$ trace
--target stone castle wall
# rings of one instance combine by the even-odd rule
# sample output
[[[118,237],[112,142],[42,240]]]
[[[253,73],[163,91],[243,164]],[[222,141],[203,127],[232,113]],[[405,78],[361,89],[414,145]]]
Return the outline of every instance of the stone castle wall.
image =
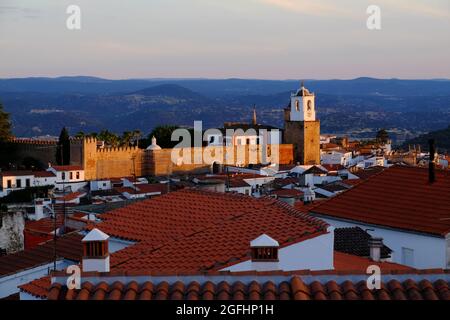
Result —
[[[144,153],[144,150],[134,147],[97,148],[97,139],[88,137],[73,143],[77,145],[81,143],[82,145],[82,165],[85,171],[85,180],[93,180],[107,178],[115,178],[129,176],[139,176],[143,175],[142,165]]]
[[[16,156],[20,164],[25,158],[33,158],[39,161],[42,167],[46,167],[49,162],[56,163],[56,159],[57,141],[51,140],[20,139],[14,139],[10,142],[14,144]]]
[[[96,138],[85,138],[77,141],[72,141],[74,150],[82,146],[82,162],[85,172],[85,179],[90,180],[109,178],[115,178],[127,176],[140,176],[153,175],[158,176],[176,173],[201,172],[210,172],[214,163],[221,165],[224,158],[228,165],[244,165],[273,162],[272,163],[288,164],[293,163],[293,145],[268,145],[263,150],[261,146],[235,146],[225,147],[221,146],[192,148],[166,149],[147,151],[136,147],[114,148],[98,148]],[[77,159],[71,159],[72,164],[76,164]]]

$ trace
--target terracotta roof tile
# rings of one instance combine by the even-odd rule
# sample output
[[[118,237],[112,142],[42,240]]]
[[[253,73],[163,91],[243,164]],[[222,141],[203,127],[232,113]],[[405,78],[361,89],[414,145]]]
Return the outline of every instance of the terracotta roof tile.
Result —
[[[45,276],[47,277],[40,278],[32,281],[26,284],[19,286],[20,292],[25,292],[32,293],[33,296],[43,299],[50,298],[55,299],[59,298],[58,294],[61,289],[61,285],[57,285],[51,286],[51,281],[50,276]],[[48,295],[50,291],[51,295]],[[50,286],[51,290],[49,291]]]
[[[358,221],[366,223],[413,231],[433,234],[442,236],[450,232],[450,176],[450,172],[436,169],[436,182],[431,185],[428,181],[428,170],[424,168],[394,166],[372,177],[349,190],[311,209],[310,212],[317,214]]]
[[[423,280],[419,282],[411,280],[402,281],[392,280],[386,284],[382,282],[382,288],[377,290],[371,290],[367,288],[365,281],[354,282],[347,280],[339,283],[334,280],[323,282],[317,280],[307,284],[298,276],[292,276],[289,281],[282,281],[278,285],[272,281],[260,282],[256,280],[246,283],[239,281],[230,282],[222,281],[217,286],[208,280],[202,284],[195,281],[185,283],[179,280],[171,285],[164,281],[155,284],[147,281],[140,288],[135,280],[127,284],[115,281],[112,285],[101,284],[96,286],[88,282],[82,283],[82,290],[69,290],[64,286],[57,283],[53,284],[48,298],[52,300],[65,299],[88,300],[102,299],[117,299],[119,296],[129,300],[232,300],[314,300],[429,300],[450,300],[449,294],[442,294],[442,290],[448,293],[448,282],[441,279],[436,281]]]
[[[0,257],[0,276],[15,273],[19,271],[31,268],[51,262],[54,260],[54,249],[53,240],[50,240],[36,247],[8,255]],[[58,238],[56,244],[58,258],[65,258],[74,261],[81,261],[82,249],[81,242],[82,236],[74,232]]]
[[[54,173],[50,171],[37,171],[33,172],[34,176],[39,178],[50,177],[56,177]]]
[[[104,221],[95,227],[110,235],[121,238],[140,241],[138,243],[111,255],[111,261],[116,269],[131,271],[196,271],[220,269],[227,265],[249,259],[249,242],[265,232],[279,241],[282,246],[325,233],[328,225],[319,220],[303,214],[286,204],[270,198],[256,198],[235,194],[228,194],[185,189],[152,199],[146,200],[103,214]],[[253,222],[258,219],[258,225]]]
[[[62,166],[53,166],[51,167],[57,171],[81,171],[84,169],[80,166],[74,165],[66,165]]]

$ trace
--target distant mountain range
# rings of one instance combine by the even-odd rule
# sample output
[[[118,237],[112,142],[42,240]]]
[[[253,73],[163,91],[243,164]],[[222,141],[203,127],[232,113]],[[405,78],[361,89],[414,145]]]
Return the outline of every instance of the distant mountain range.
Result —
[[[437,150],[440,153],[450,153],[450,125],[445,129],[430,132],[426,134],[421,135],[417,137],[406,141],[403,146],[406,150],[410,144],[412,146],[415,145],[421,145],[421,150],[428,151],[429,149],[429,140],[434,139]]]
[[[226,121],[250,121],[252,107],[257,104],[258,122],[283,127],[282,109],[289,103],[290,93],[296,90],[300,84],[298,80],[263,80],[229,79],[220,80],[200,79],[150,79],[110,80],[83,76],[77,77],[0,79],[0,98],[5,108],[12,116],[14,133],[18,136],[57,135],[62,126],[67,126],[73,135],[78,131],[91,132],[106,128],[119,133],[126,130],[139,129],[146,133],[159,124],[172,124],[192,126],[194,120],[203,120],[204,127],[219,127]],[[305,85],[317,95],[316,104],[322,132],[345,134],[355,137],[373,137],[378,129],[386,127],[397,142],[437,129],[446,128],[450,123],[450,80],[411,80],[359,78],[351,80],[305,80]]]

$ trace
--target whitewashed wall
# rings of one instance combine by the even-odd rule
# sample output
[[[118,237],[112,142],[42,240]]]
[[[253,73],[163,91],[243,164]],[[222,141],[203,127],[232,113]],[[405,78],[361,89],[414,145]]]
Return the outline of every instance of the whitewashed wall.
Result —
[[[358,226],[365,230],[366,229],[372,229],[375,231],[367,231],[373,236],[382,237],[385,244],[394,251],[393,254],[392,261],[398,263],[403,264],[402,257],[402,248],[409,248],[414,250],[414,263],[408,264],[412,267],[420,269],[431,268],[447,268],[446,253],[446,243],[445,239],[426,235],[426,234],[411,233],[398,230],[379,227],[356,222],[350,222],[319,215],[320,219],[337,228]]]
[[[220,271],[249,271],[256,270],[260,271],[281,270],[285,271],[300,270],[330,270],[334,269],[334,229],[330,226],[328,229],[328,233],[320,236],[297,243],[280,249],[278,253],[279,262],[253,262],[249,260],[237,264],[223,269]]]

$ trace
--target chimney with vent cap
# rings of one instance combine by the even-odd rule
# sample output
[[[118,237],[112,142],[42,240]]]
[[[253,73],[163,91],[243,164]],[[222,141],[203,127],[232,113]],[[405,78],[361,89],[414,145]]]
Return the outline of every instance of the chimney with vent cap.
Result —
[[[370,239],[369,240],[370,258],[374,261],[379,262],[381,259],[381,249],[383,246],[383,238],[373,237]]]
[[[93,228],[82,240],[83,247],[83,251],[82,266],[83,272],[110,272],[110,259],[108,245],[108,240],[109,236],[103,232],[96,228]]]
[[[279,245],[278,241],[275,240],[266,234],[263,234],[258,237],[250,242],[251,258],[251,269],[257,271],[265,271],[280,270],[278,257]]]

